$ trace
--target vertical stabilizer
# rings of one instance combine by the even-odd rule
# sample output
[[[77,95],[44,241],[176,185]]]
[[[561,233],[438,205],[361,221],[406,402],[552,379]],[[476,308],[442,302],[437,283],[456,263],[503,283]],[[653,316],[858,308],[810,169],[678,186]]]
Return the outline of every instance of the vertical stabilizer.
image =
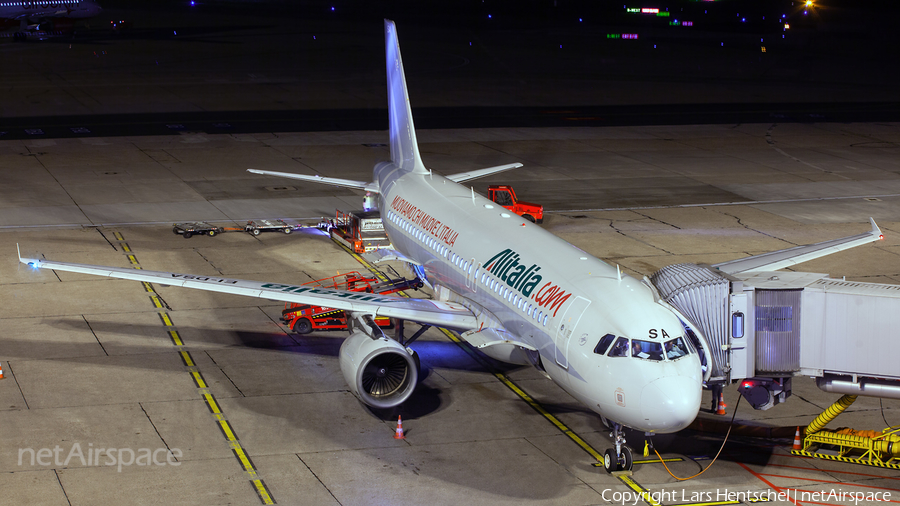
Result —
[[[413,120],[411,112],[395,23],[385,19],[385,42],[388,97],[391,159],[400,169],[411,171],[415,173],[427,173],[419,154]]]

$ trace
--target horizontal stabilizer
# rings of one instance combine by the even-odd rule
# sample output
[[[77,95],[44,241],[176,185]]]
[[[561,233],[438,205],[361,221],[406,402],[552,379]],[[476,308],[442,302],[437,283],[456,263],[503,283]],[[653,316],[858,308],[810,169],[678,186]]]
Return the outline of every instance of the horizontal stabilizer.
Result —
[[[869,219],[873,229],[870,232],[834,240],[826,241],[810,245],[799,246],[787,249],[744,258],[713,265],[717,269],[728,274],[734,274],[759,271],[774,271],[854,247],[883,239],[882,233],[872,218]]]
[[[319,176],[317,175],[313,176],[290,173],[252,169],[246,169],[252,173],[313,182],[335,186],[357,189],[376,193],[380,191],[376,182],[369,182]]]
[[[446,177],[450,180],[459,183],[512,169],[518,168],[524,165],[521,163],[512,163],[503,165],[476,170],[467,172],[454,174]]]

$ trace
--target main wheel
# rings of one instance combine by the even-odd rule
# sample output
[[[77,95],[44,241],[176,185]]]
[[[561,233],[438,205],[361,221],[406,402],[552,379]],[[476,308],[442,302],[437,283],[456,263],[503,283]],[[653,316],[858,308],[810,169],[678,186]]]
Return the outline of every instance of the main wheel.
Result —
[[[217,233],[215,230],[210,230],[208,233],[208,234],[210,237],[214,237]]]
[[[293,327],[294,332],[298,334],[304,335],[310,333],[312,330],[312,325],[309,319],[305,318],[299,318],[295,323]]]
[[[283,231],[286,234],[290,234],[292,233],[292,229],[288,227],[289,228],[284,228]]]
[[[186,231],[182,234],[183,238],[188,239],[191,237],[192,237],[192,233],[188,231]]]
[[[534,217],[528,214],[523,214],[522,217],[527,220],[533,223],[536,221]]]
[[[255,236],[257,236],[260,234],[260,230],[256,228],[254,228],[250,230],[250,233]]]
[[[624,458],[624,462],[622,468],[622,469],[627,471],[631,471],[633,467],[633,453],[630,447],[623,445],[622,448],[622,453]]]
[[[177,235],[181,233],[180,232],[178,228],[177,227],[173,227],[173,233]]]
[[[614,449],[610,448],[605,451],[604,456],[604,468],[608,474],[618,470],[618,460]]]

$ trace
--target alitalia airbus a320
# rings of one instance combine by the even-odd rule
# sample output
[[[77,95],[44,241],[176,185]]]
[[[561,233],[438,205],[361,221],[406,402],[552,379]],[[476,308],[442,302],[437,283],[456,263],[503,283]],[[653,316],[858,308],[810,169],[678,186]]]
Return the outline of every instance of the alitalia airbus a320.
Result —
[[[394,250],[379,250],[380,259],[409,262],[433,290],[434,299],[412,299],[275,283],[68,263],[20,257],[20,261],[35,267],[91,274],[343,309],[351,315],[350,335],[341,346],[339,364],[350,389],[364,404],[381,409],[396,406],[408,399],[417,384],[418,372],[414,352],[405,344],[384,335],[372,318],[382,316],[457,330],[467,342],[496,360],[538,367],[558,385],[600,416],[614,432],[614,447],[605,451],[605,470],[631,469],[633,452],[625,445],[624,426],[649,434],[676,432],[688,426],[698,414],[705,371],[701,364],[702,350],[708,347],[701,336],[695,341],[688,336],[684,321],[673,308],[660,302],[652,286],[625,274],[457,183],[521,166],[517,163],[445,176],[427,170],[419,155],[395,25],[386,19],[385,26],[391,161],[375,165],[373,182],[250,170],[259,173],[359,189],[377,194],[383,223]],[[824,254],[813,245],[745,259],[760,268],[793,259],[806,260]]]

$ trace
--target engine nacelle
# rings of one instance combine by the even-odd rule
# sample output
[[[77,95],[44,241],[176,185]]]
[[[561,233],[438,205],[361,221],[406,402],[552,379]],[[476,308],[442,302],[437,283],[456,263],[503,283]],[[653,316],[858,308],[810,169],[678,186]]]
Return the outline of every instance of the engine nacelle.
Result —
[[[416,387],[418,376],[418,368],[411,353],[396,341],[385,338],[374,339],[362,332],[355,332],[345,340],[340,349],[340,366],[346,382],[355,396],[366,405],[376,408],[388,408],[396,406],[408,399]]]

